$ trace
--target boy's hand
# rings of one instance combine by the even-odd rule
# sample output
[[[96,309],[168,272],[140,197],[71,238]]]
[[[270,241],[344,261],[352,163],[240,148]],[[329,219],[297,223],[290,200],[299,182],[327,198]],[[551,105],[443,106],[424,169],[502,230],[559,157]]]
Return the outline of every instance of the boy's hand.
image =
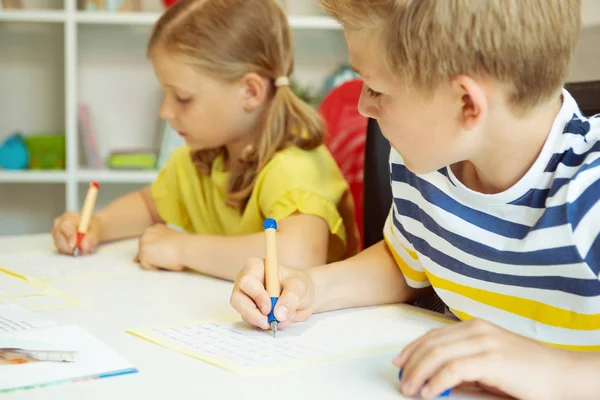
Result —
[[[394,366],[403,368],[401,391],[405,396],[413,396],[420,393],[422,397],[429,399],[437,396],[447,389],[458,386],[462,383],[474,383],[491,392],[501,393],[525,400],[560,398],[565,391],[561,378],[569,368],[570,352],[547,346],[503,329],[479,319],[474,319],[431,331],[405,348],[394,360]]]
[[[181,261],[182,251],[189,234],[176,231],[169,228],[163,224],[157,224],[146,229],[140,238],[139,243],[139,251],[135,261],[140,263],[142,268],[150,270],[163,269],[177,271],[183,271],[185,268]]]
[[[271,310],[271,300],[265,288],[264,277],[265,273],[264,260],[253,258],[247,261],[245,266],[237,276],[230,300],[231,304],[241,315],[248,324],[267,330],[269,326],[267,316]],[[312,313],[312,304],[314,300],[314,287],[311,278],[305,271],[288,268],[280,267],[279,272],[282,285],[282,292],[277,302],[274,313],[279,323],[279,328],[283,329],[293,322],[301,322],[309,318]]]
[[[80,213],[68,212],[55,219],[51,233],[53,238],[54,243],[59,252],[65,254],[73,254],[77,241],[77,232],[81,215]],[[96,250],[100,236],[100,222],[93,216],[89,224],[87,232],[82,241],[80,251],[81,254],[90,254]]]

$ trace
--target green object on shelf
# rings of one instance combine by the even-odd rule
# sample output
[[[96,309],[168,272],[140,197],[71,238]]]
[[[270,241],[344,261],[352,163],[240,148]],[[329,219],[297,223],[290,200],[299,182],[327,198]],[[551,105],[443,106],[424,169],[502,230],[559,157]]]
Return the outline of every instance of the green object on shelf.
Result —
[[[153,153],[113,153],[108,158],[108,167],[114,169],[155,169],[157,162],[157,155]]]
[[[24,140],[29,153],[29,169],[56,170],[65,170],[65,134],[36,134],[24,136]]]

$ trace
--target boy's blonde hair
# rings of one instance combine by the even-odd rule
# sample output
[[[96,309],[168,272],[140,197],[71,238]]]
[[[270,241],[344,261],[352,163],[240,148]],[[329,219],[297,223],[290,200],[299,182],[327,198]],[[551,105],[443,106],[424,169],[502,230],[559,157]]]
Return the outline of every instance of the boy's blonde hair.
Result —
[[[440,84],[457,75],[488,76],[509,85],[511,93],[509,99],[515,112],[524,113],[557,93],[565,82],[572,54],[579,37],[581,13],[580,0],[321,0],[324,9],[344,26],[346,30],[372,29],[381,35],[385,61],[391,72],[407,84],[430,93]]]
[[[158,46],[173,54],[184,57],[191,65],[218,79],[234,83],[248,73],[255,73],[269,80],[271,99],[264,125],[264,131],[255,150],[243,155],[243,166],[231,172],[228,195],[228,203],[238,209],[243,210],[252,191],[257,174],[269,162],[276,152],[290,145],[295,145],[304,149],[313,149],[322,143],[325,132],[325,125],[317,111],[298,98],[289,86],[275,87],[274,82],[278,77],[291,77],[294,67],[294,58],[292,38],[286,15],[273,0],[179,0],[164,13],[155,26],[148,47],[148,53]],[[194,159],[200,171],[208,175],[215,159],[225,149],[221,148],[195,152]]]

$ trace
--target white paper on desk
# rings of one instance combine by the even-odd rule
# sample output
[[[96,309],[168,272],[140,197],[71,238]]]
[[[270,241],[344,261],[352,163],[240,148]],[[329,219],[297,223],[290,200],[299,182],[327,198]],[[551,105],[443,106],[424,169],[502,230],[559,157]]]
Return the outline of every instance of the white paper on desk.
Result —
[[[38,362],[15,365],[0,365],[0,392],[28,387],[70,382],[76,380],[99,378],[138,372],[133,366],[112,349],[79,326],[75,325],[59,325],[57,326],[24,331],[3,335],[4,337],[30,341],[51,343],[57,348],[74,349],[79,352],[75,363],[49,362]]]
[[[242,375],[249,375],[278,372],[318,363],[344,360],[392,350],[399,350],[431,329],[443,326],[454,321],[439,314],[428,313],[409,306],[402,305],[344,310],[315,315],[306,322],[295,324],[284,330],[277,333],[277,337],[273,338],[270,333],[252,328],[242,322],[239,317],[234,319],[197,322],[169,327],[129,330],[127,332],[160,345]]]
[[[53,326],[57,325],[57,323],[41,315],[31,312],[30,312],[15,304],[5,304],[0,306],[0,335],[6,333],[31,329]]]
[[[127,242],[98,247],[98,251],[93,254],[75,257],[48,250],[4,255],[0,256],[0,269],[16,275],[28,280],[36,280],[49,281],[59,279],[87,277],[92,276],[110,275],[138,271],[139,267],[133,260],[136,254],[135,245]]]

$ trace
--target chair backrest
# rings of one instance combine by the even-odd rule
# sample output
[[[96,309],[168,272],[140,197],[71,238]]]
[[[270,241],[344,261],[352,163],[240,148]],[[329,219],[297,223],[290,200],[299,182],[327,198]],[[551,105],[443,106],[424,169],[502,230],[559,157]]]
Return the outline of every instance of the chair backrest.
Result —
[[[364,236],[363,243],[365,249],[383,239],[383,227],[391,206],[392,198],[390,180],[389,160],[390,146],[389,142],[383,136],[376,120],[369,118],[368,121],[365,148],[365,161],[364,176],[363,199],[363,218]]]

